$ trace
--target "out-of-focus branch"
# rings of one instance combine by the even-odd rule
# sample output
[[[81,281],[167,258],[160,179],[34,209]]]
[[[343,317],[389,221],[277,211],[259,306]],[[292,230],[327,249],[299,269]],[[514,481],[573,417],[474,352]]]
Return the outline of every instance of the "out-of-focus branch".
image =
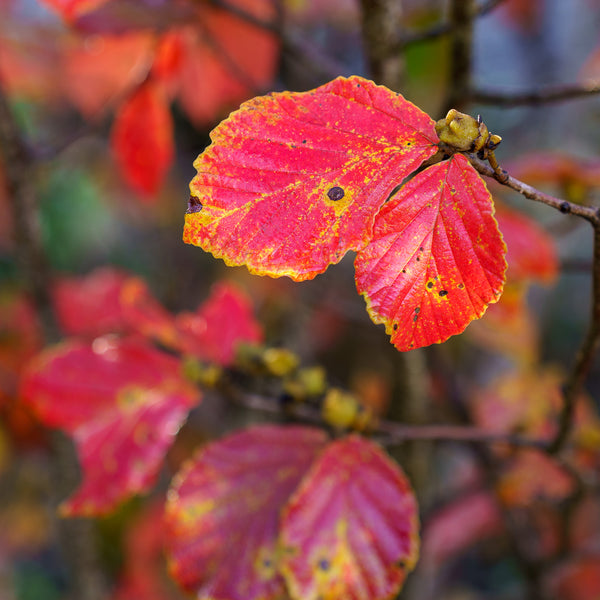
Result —
[[[452,0],[450,4],[450,22],[452,26],[452,33],[450,53],[450,68],[447,83],[446,99],[443,104],[443,115],[452,108],[461,110],[470,99],[472,83],[472,45],[474,22],[476,15],[476,4],[474,0]]]
[[[401,51],[408,46],[433,40],[448,34],[454,32],[455,24],[450,21],[435,26],[423,32],[405,33],[397,43],[393,49],[394,52]],[[478,18],[487,14],[501,4],[505,0],[490,0],[481,3],[477,6],[474,14],[474,18]]]
[[[600,83],[597,81],[590,81],[579,84],[562,85],[552,86],[524,92],[515,92],[484,90],[473,90],[471,94],[472,101],[482,104],[489,104],[501,107],[513,107],[527,105],[531,106],[587,97],[600,94]]]
[[[42,241],[38,207],[34,184],[35,163],[21,135],[5,94],[0,88],[0,151],[2,166],[7,182],[9,200],[14,227],[15,250],[22,282],[34,305],[47,343],[56,341],[59,336],[59,330],[53,313],[50,295],[51,272],[45,257]],[[95,538],[91,520],[59,520],[58,527],[61,544],[71,577],[72,597],[81,600],[105,600],[106,588],[95,544]],[[78,481],[77,460],[71,443],[62,434],[55,432],[52,436],[52,463],[55,498],[56,503],[72,492]]]
[[[370,73],[375,81],[395,90],[401,90],[404,77],[404,60],[401,52],[391,52],[391,48],[397,45],[402,31],[402,2],[398,0],[361,0],[362,14],[362,32]]]
[[[505,444],[511,446],[544,449],[547,445],[546,441],[509,434],[498,434],[473,426],[443,425],[412,425],[383,420],[378,422],[371,434],[383,444],[388,446],[401,444],[413,441],[435,441],[468,442],[479,444]],[[303,403],[287,404],[283,405],[279,399],[263,395],[246,392],[233,385],[222,382],[218,388],[223,395],[235,404],[249,409],[276,415],[283,415],[321,426],[326,426],[319,408]]]

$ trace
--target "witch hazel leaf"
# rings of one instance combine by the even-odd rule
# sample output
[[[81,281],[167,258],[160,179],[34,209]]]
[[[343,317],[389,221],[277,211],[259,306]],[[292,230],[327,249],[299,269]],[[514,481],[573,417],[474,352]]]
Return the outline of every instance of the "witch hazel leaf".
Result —
[[[416,564],[419,545],[417,503],[406,477],[397,465],[375,444],[359,436],[352,436],[329,444],[317,460],[288,504],[281,523],[282,568],[291,596],[297,600],[331,600],[341,598],[380,600],[394,597],[401,588],[407,574]]]
[[[161,87],[149,81],[138,88],[120,108],[116,116],[113,127],[111,144],[121,171],[128,184],[143,197],[148,198],[154,196],[160,187],[173,159],[174,152],[173,139],[173,123],[166,96]]]
[[[220,282],[214,286],[208,298],[195,313],[181,313],[177,315],[176,322],[183,351],[203,359],[228,367],[233,361],[237,345],[241,342],[259,344],[263,338],[262,328],[255,318],[251,301],[239,287],[230,282]]]
[[[377,216],[372,239],[368,245],[358,253],[355,262],[357,290],[365,297],[369,314],[374,322],[384,324],[393,344],[402,351],[445,341],[451,336],[462,332],[473,319],[481,317],[489,304],[498,301],[503,288],[506,266],[505,255],[506,249],[495,220],[492,199],[483,181],[463,155],[456,154],[448,160],[430,167],[413,178],[385,205]]]
[[[551,236],[537,223],[526,215],[499,204],[495,215],[507,247],[507,280],[515,282],[533,279],[549,285],[556,279],[558,271],[558,262],[556,246]]]
[[[194,164],[199,174],[190,183],[191,196],[184,229],[184,241],[201,247],[231,265],[246,265],[254,274],[289,277],[297,281],[310,279],[341,259],[348,250],[359,250],[369,241],[375,216],[395,186],[436,151],[437,138],[431,118],[401,96],[360,77],[340,78],[309,92],[297,93],[284,92],[256,98],[247,102],[211,133],[212,143]]]
[[[169,492],[166,508],[166,544],[170,571],[176,580],[199,599],[224,598],[231,600],[279,600],[286,597],[284,583],[278,569],[277,538],[280,511],[326,442],[326,435],[319,429],[297,426],[261,425],[244,430],[209,445],[183,467]]]
[[[31,364],[22,381],[21,396],[46,426],[59,428],[73,436],[83,472],[83,483],[74,495],[63,504],[64,513],[74,515],[95,515],[109,512],[120,502],[134,494],[146,491],[154,484],[166,451],[190,410],[199,400],[198,390],[182,378],[180,361],[138,340],[120,340],[104,337],[95,339],[93,343],[67,342],[43,353]]]

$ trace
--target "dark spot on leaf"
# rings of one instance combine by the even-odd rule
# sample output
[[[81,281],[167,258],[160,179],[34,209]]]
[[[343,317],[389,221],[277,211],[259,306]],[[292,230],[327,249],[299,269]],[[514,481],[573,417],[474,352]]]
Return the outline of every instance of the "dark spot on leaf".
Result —
[[[319,569],[323,570],[321,571],[325,571],[329,570],[330,566],[330,562],[326,559],[321,559],[318,564]]]
[[[393,330],[396,331],[398,330],[398,325],[399,324],[395,323],[393,325]]]
[[[402,273],[406,273],[406,269],[402,269]]]
[[[302,141],[303,144],[307,143],[307,140],[305,139],[303,140]]]
[[[414,311],[417,315],[420,311],[420,307],[416,307]]]
[[[344,197],[345,193],[344,191],[341,187],[337,186],[333,186],[327,193],[328,198],[332,201],[338,201],[340,200]]]
[[[190,196],[190,198],[188,202],[188,207],[186,212],[189,214],[196,213],[201,211],[203,207],[202,203],[195,197],[194,196]]]
[[[427,288],[430,289],[432,289],[434,284],[432,283],[434,282],[429,281],[427,284]]]
[[[413,322],[415,322],[416,323],[418,319],[418,314],[415,314],[413,318]]]
[[[420,257],[418,255],[416,258],[416,261],[420,261]]]
[[[423,252],[424,250],[423,246],[422,248],[421,246],[419,249],[420,252]]]
[[[463,289],[464,288],[464,284],[462,283],[461,282],[458,286],[459,289]]]
[[[446,296],[447,294],[448,296],[448,291],[444,290],[440,290],[439,292],[439,296],[442,297]]]

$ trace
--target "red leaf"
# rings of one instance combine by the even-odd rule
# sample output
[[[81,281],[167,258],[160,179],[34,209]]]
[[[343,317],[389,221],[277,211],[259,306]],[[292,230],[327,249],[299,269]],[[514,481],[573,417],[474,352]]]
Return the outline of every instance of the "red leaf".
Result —
[[[369,244],[357,254],[355,262],[357,289],[365,297],[369,314],[375,323],[383,323],[394,345],[402,351],[441,342],[463,331],[470,321],[481,316],[489,304],[498,300],[502,291],[506,266],[505,247],[493,216],[494,210],[490,194],[482,180],[463,155],[454,155],[451,159],[428,168],[408,182],[382,209],[376,219],[373,236]]]
[[[23,378],[21,394],[24,401],[34,409],[39,417],[47,426],[60,428],[73,435],[84,474],[82,485],[63,507],[67,514],[99,514],[111,510],[115,505],[133,494],[145,491],[154,483],[166,450],[190,409],[199,399],[197,390],[182,378],[178,360],[136,340],[117,340],[106,337],[96,339],[91,346],[77,342],[68,342],[42,353],[32,364]]]
[[[284,584],[277,567],[276,542],[280,511],[325,442],[326,436],[321,430],[304,427],[288,427],[263,425],[251,428],[210,444],[179,473],[169,494],[166,509],[168,553],[171,571],[176,580],[188,590],[194,590],[197,597],[225,598],[229,600],[278,599],[284,597]]]
[[[407,573],[414,567],[418,552],[418,520],[416,500],[403,473],[377,445],[357,436],[352,436],[330,444],[317,460],[290,501],[282,518],[282,569],[292,597],[297,599],[338,598],[378,600],[395,596],[402,586]]]
[[[341,259],[348,250],[362,248],[369,240],[375,215],[393,188],[435,151],[437,140],[431,119],[416,107],[391,91],[358,77],[337,79],[317,89],[303,93],[285,92],[257,98],[246,103],[211,133],[213,144],[194,162],[198,173],[191,184],[192,196],[184,230],[184,241],[200,246],[231,265],[247,265],[252,273],[275,276],[285,275],[297,280],[310,279]]]
[[[556,278],[558,270],[558,261],[554,241],[535,221],[523,214],[508,208],[503,205],[497,205],[496,219],[507,247],[507,261],[508,265],[507,278],[512,281],[520,281],[528,279],[535,279],[545,283],[551,283]]]
[[[182,313],[178,315],[176,321],[183,351],[203,359],[227,366],[233,361],[236,347],[240,342],[253,343],[260,343],[263,337],[262,328],[255,318],[250,300],[238,287],[231,283],[224,282],[215,285],[208,299],[201,305],[196,313]]]
[[[93,337],[109,333],[118,333],[130,330],[129,325],[124,315],[121,300],[121,294],[126,282],[132,278],[128,273],[110,267],[99,268],[84,277],[60,278],[55,284],[53,290],[53,298],[55,311],[63,333],[70,335]]]
[[[552,578],[552,587],[556,597],[562,600],[597,600],[600,596],[600,554],[572,560],[565,563],[556,570]]]
[[[254,90],[267,88],[277,68],[279,42],[273,34],[238,17],[231,11],[199,4],[198,22],[202,22],[202,28],[184,28],[180,30],[185,46],[181,67],[180,86],[180,101],[185,111],[192,120],[198,124],[212,123],[216,117],[223,116],[236,104],[250,96]],[[262,22],[273,22],[276,16],[272,3],[268,0],[233,0],[232,5]]]
[[[114,123],[111,142],[119,166],[125,179],[134,190],[146,197],[154,195],[162,184],[165,175],[171,164],[174,152],[173,143],[173,125],[170,111],[165,97],[161,89],[147,82],[139,88],[119,109]]]
[[[477,491],[452,503],[435,515],[429,522],[424,532],[422,558],[425,564],[435,567],[441,564],[448,558],[456,555],[483,539],[497,534],[502,531],[503,523],[499,505],[491,493],[483,491]]]

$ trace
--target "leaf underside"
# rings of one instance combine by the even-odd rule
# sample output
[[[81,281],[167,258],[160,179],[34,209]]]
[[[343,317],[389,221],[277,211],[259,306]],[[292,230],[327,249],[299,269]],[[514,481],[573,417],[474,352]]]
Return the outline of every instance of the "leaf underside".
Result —
[[[247,102],[211,133],[212,143],[194,163],[198,173],[190,185],[191,197],[184,230],[184,241],[201,247],[232,266],[246,265],[254,274],[289,277],[295,280],[310,279],[341,259],[348,250],[361,248],[370,240],[374,217],[396,185],[436,151],[437,138],[431,118],[401,96],[368,80],[355,76],[347,79],[339,78],[310,92],[296,93],[284,92],[256,98]]]

